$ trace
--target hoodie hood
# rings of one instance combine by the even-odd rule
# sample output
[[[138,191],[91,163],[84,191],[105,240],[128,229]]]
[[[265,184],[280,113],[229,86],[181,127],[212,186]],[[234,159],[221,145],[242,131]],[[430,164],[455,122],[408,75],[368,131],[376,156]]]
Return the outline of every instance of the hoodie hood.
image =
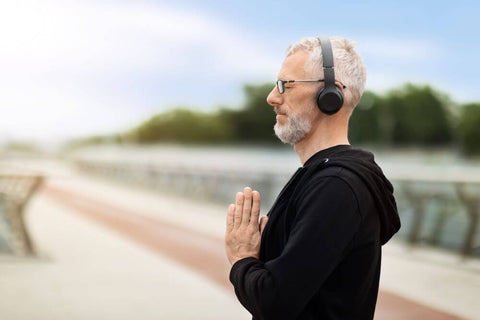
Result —
[[[367,187],[372,195],[379,214],[380,222],[380,240],[382,245],[388,242],[395,233],[400,229],[401,225],[396,203],[395,199],[393,195],[394,189],[390,181],[386,178],[381,169],[375,161],[373,153],[360,149],[351,147],[350,145],[339,145],[320,151],[314,155],[305,163],[305,167],[315,166],[319,166],[319,170],[330,166],[341,167],[351,171],[358,175]]]

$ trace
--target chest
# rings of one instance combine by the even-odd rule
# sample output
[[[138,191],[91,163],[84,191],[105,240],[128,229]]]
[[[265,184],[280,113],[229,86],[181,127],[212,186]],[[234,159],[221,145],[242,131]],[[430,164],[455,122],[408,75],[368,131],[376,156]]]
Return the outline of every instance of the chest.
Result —
[[[292,183],[288,184],[280,194],[268,214],[269,220],[263,232],[260,251],[260,259],[263,261],[273,260],[281,254],[288,240],[293,223],[297,214],[295,202],[293,198],[295,189],[299,187],[294,180]]]

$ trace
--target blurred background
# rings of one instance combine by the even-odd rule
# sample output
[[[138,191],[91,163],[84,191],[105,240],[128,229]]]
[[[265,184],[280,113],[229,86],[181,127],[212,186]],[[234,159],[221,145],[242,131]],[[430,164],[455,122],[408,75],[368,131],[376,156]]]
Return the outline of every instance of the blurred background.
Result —
[[[478,21],[478,4],[472,1],[451,2],[435,1],[356,1],[328,2],[256,1],[52,0],[0,1],[0,296],[0,318],[10,319],[251,319],[236,298],[228,278],[230,267],[224,252],[223,237],[227,206],[244,186],[251,186],[262,194],[262,214],[266,214],[282,187],[301,164],[291,146],[282,144],[274,134],[275,113],[265,101],[283,61],[287,46],[306,36],[341,36],[355,41],[367,67],[367,89],[349,121],[349,140],[353,146],[369,150],[393,184],[402,222],[401,230],[383,249],[382,271],[375,319],[480,319],[480,144],[480,113]]]

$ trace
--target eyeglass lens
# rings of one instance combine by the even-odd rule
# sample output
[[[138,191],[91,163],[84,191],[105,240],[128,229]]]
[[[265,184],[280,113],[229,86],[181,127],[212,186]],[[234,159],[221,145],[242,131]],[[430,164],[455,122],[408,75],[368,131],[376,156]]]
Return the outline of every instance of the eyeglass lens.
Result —
[[[284,82],[281,80],[277,80],[276,84],[277,86],[277,90],[278,88],[279,93],[283,94],[284,92]]]

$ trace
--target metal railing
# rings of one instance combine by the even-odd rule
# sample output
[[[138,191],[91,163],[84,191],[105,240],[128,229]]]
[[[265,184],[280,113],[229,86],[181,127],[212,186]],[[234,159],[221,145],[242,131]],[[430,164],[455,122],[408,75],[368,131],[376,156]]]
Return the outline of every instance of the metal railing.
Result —
[[[42,183],[44,177],[33,175],[5,174],[0,174],[0,252],[18,255],[35,255],[35,250],[24,220],[24,214],[26,206],[34,193]]]
[[[480,255],[479,237],[480,203],[480,181],[470,178],[453,177],[443,178],[417,175],[416,177],[389,176],[395,189],[395,194],[402,222],[402,227],[398,236],[403,238],[411,245],[428,244],[458,251],[463,257]],[[192,167],[181,167],[175,164],[165,165],[143,164],[86,160],[74,160],[75,164],[84,171],[133,185],[141,186],[169,193],[176,193],[191,197],[206,199],[223,204],[232,202],[235,193],[248,185],[262,192],[262,211],[268,210],[286,181],[290,178],[290,174],[283,174],[276,172],[258,172],[241,170]]]
[[[467,181],[447,181],[420,178],[414,180],[397,177],[392,179],[396,191],[395,196],[399,206],[399,211],[403,214],[401,234],[408,244],[413,245],[424,243],[456,250],[464,257],[480,255],[479,235],[480,201],[480,182]]]

